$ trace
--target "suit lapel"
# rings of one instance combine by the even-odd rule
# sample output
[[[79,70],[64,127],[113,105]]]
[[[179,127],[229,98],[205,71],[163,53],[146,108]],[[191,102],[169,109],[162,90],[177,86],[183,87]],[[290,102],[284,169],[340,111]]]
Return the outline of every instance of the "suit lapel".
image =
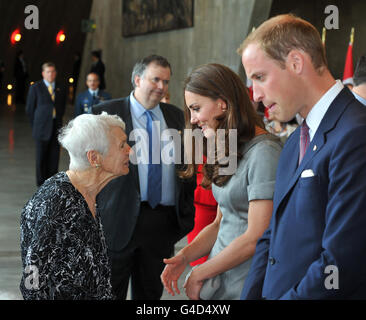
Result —
[[[133,129],[132,116],[131,117],[130,103],[130,99],[128,98],[123,102],[125,105],[125,107],[120,109],[117,113],[124,121],[126,125],[126,134],[129,136]],[[133,141],[129,140],[129,142],[130,146],[135,144],[135,141]]]
[[[172,115],[170,111],[169,106],[163,103],[160,103],[160,107],[164,117],[168,129],[173,129],[180,130],[182,129],[180,123],[177,121],[178,119]]]
[[[87,90],[86,95],[86,96],[88,100],[88,104],[91,105],[92,105],[93,99],[92,95],[90,94],[89,90]]]
[[[298,128],[294,134],[293,138],[286,147],[285,153],[281,157],[283,163],[287,159],[292,159],[284,165],[280,171],[280,175],[284,175],[286,178],[278,177],[281,181],[275,185],[278,186],[278,192],[275,191],[274,212],[275,213],[284,199],[297,182],[302,172],[306,169],[310,168],[309,164],[314,157],[321,151],[326,142],[326,137],[327,133],[334,129],[338,120],[352,99],[352,95],[348,89],[344,88],[330,105],[319,126],[313,139],[310,144],[300,165],[297,167],[299,153],[299,136],[300,128]],[[294,170],[295,166],[298,168]]]
[[[129,144],[131,148],[135,145],[136,141],[130,140],[130,134],[133,130],[133,126],[131,112],[130,99],[129,97],[123,101],[124,107],[118,109],[117,114],[124,120],[126,127],[126,134],[128,138]],[[137,190],[140,192],[139,176],[138,171],[138,165],[136,164],[132,164],[130,161],[131,165],[131,169],[130,172],[133,176],[133,179],[136,185]]]
[[[87,92],[88,102],[89,106],[91,106],[99,104],[99,100],[98,99],[96,95],[95,99],[93,99],[93,95],[89,92],[89,89]]]
[[[281,181],[278,185],[279,187],[279,191],[276,197],[275,202],[274,212],[276,212],[279,206],[286,196],[291,190],[294,186],[298,180],[301,174],[307,167],[307,165],[317,153],[321,150],[324,145],[324,132],[321,132],[319,127],[315,136],[309,146],[302,161],[298,167],[299,151],[299,129],[297,132],[292,142],[293,145],[286,148],[287,152],[285,152],[281,158],[284,159],[291,159],[284,164],[280,174],[282,175],[277,178]],[[285,177],[282,176],[288,173]]]
[[[41,89],[42,87],[43,93],[44,95],[48,97],[50,103],[54,104],[54,102],[53,102],[50,94],[46,85],[43,80],[41,80],[42,84]],[[55,101],[56,99],[56,94],[55,96]]]
[[[59,85],[56,81],[55,83],[55,87],[54,92],[55,96],[55,103],[54,101],[55,106],[59,104],[56,103],[56,101],[58,101],[60,97],[60,90],[61,90]],[[52,99],[51,100],[52,102]]]

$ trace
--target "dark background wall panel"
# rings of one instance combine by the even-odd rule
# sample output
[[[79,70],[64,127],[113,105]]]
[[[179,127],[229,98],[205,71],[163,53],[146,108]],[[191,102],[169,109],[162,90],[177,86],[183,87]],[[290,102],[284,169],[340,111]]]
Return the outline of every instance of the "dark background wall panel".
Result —
[[[46,61],[51,61],[55,62],[58,70],[58,79],[62,81],[66,82],[72,71],[74,52],[78,51],[82,54],[86,34],[81,32],[81,20],[89,18],[92,0],[26,0],[0,0],[0,59],[4,61],[6,69],[3,80],[3,84],[13,83],[13,66],[16,53],[18,49],[22,49],[26,60],[29,74],[29,82],[41,79],[41,64]],[[27,5],[36,5],[39,10],[39,30],[27,30],[24,25],[25,18],[29,15],[24,13],[24,10]],[[10,35],[16,28],[20,29],[22,36],[21,42],[11,46],[10,39]],[[66,36],[66,41],[56,46],[56,36],[60,29],[64,29]]]
[[[353,50],[354,67],[356,67],[356,63],[358,59],[362,54],[366,54],[365,20],[366,4],[366,0],[351,0],[347,1],[343,0],[273,0],[270,17],[280,14],[290,12],[312,23],[322,35],[324,25],[324,21],[329,14],[324,13],[325,8],[329,5],[334,5],[338,7],[339,11],[339,29],[326,30],[326,53],[329,67],[331,71],[336,78],[342,79],[346,55],[350,38],[351,28],[355,27],[355,32]]]

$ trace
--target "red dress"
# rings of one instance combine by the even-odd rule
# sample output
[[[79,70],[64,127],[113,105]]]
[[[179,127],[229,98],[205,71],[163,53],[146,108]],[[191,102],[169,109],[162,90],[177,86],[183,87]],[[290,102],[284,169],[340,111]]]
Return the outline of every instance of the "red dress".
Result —
[[[187,236],[188,243],[192,242],[194,238],[198,235],[200,231],[215,220],[217,212],[217,203],[213,195],[211,190],[207,190],[200,186],[203,177],[202,170],[202,165],[198,165],[197,182],[197,186],[195,190],[194,196],[195,216],[195,221],[193,229]],[[191,266],[204,263],[207,259],[208,255],[190,263]]]

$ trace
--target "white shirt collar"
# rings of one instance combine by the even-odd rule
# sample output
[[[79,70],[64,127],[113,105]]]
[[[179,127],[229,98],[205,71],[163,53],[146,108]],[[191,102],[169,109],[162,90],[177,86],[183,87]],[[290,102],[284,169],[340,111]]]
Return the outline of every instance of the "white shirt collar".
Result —
[[[97,89],[94,91],[89,88],[88,89],[89,93],[93,96],[93,94],[94,92],[97,97],[98,95],[98,93],[99,89]]]
[[[51,83],[44,79],[43,80],[47,88],[50,86],[48,85],[52,85],[53,91],[55,88],[55,82],[53,82]]]
[[[323,118],[329,107],[336,97],[342,90],[344,86],[340,80],[337,80],[335,84],[330,88],[312,108],[306,118],[306,122],[309,128],[310,141],[312,140]]]

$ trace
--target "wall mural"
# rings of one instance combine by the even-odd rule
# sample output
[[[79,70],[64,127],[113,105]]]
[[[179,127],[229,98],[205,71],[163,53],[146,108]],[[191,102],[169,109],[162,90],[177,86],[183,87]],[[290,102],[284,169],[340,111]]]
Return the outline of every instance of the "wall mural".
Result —
[[[149,33],[165,31],[184,28],[193,27],[193,16],[194,0],[123,0],[123,36],[127,37],[146,34]]]

